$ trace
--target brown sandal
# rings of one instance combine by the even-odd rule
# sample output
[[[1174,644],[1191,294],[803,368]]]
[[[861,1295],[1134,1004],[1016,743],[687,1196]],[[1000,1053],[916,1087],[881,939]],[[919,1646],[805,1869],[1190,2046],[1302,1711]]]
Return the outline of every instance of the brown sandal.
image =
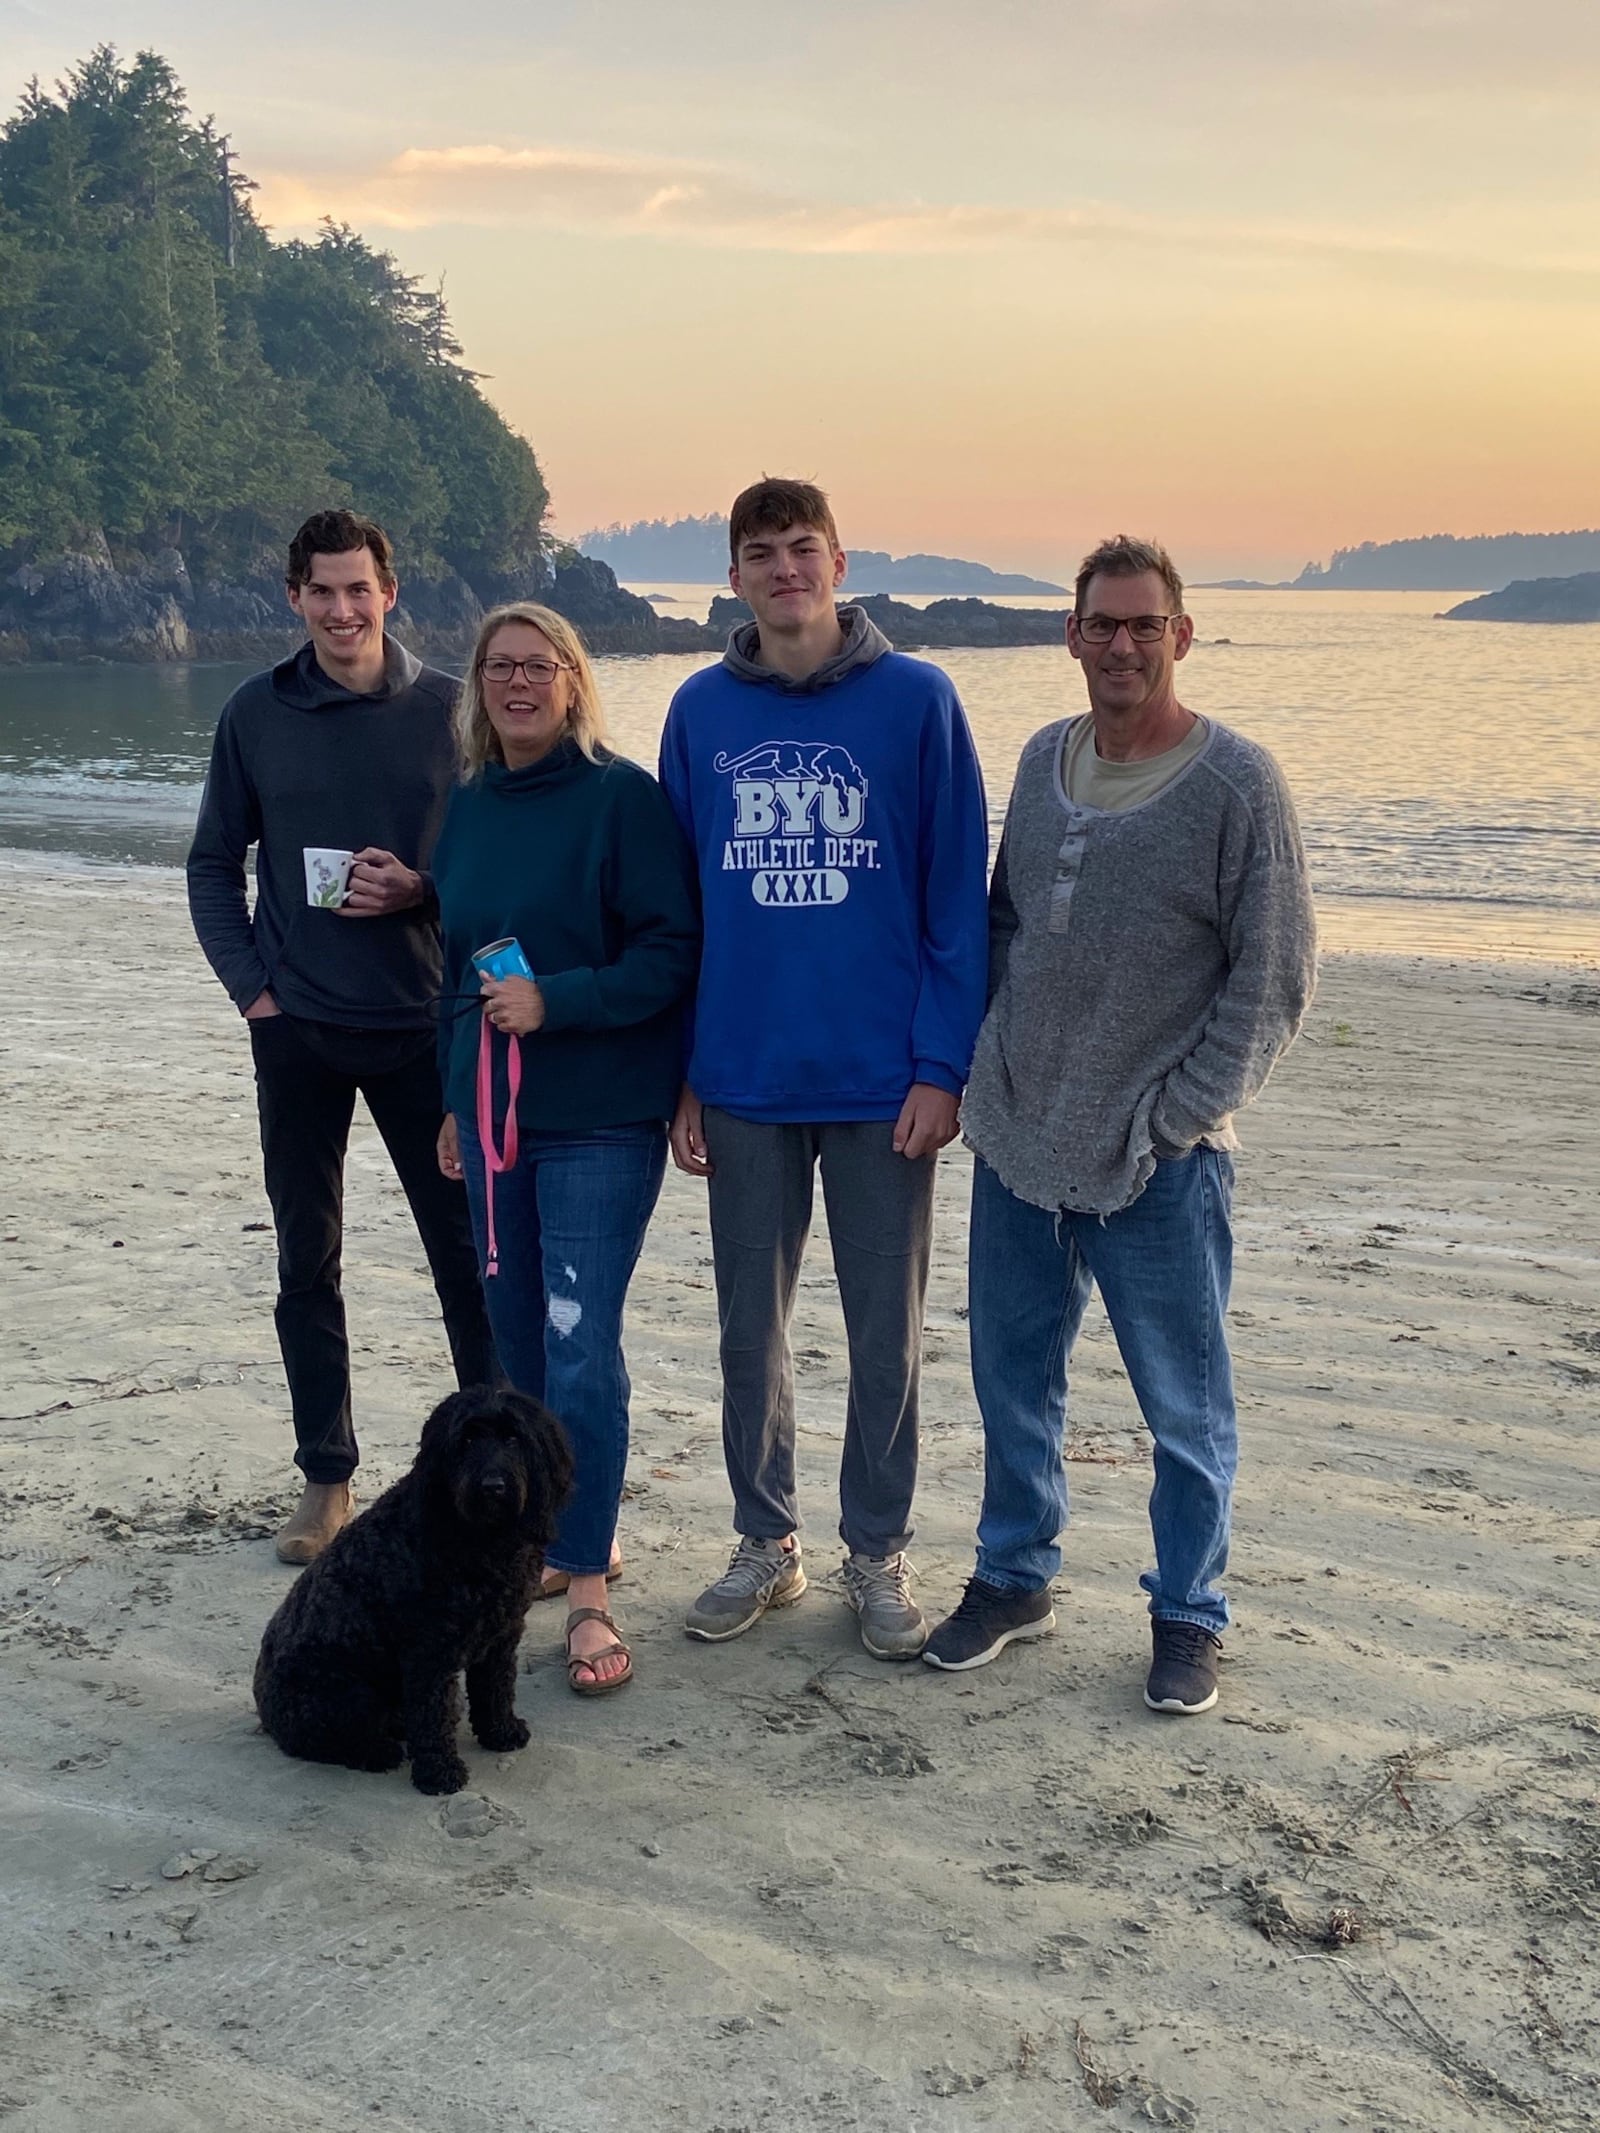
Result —
[[[543,1574],[533,1596],[535,1602],[554,1598],[566,1594],[570,1585],[570,1574],[561,1570],[547,1570]],[[622,1565],[619,1561],[607,1567],[605,1574],[608,1585],[617,1583],[623,1575]]]
[[[606,1610],[591,1607],[572,1610],[568,1617],[566,1628],[566,1662],[569,1687],[579,1696],[597,1696],[610,1693],[626,1685],[632,1678],[631,1653],[628,1646],[616,1635],[616,1623]],[[597,1652],[578,1656],[572,1653],[570,1640],[573,1626],[586,1621],[600,1622],[613,1632],[614,1641]],[[599,1662],[619,1652],[628,1663],[621,1672],[606,1678],[594,1678],[593,1670]],[[590,1671],[591,1679],[581,1682],[576,1671],[581,1668]]]

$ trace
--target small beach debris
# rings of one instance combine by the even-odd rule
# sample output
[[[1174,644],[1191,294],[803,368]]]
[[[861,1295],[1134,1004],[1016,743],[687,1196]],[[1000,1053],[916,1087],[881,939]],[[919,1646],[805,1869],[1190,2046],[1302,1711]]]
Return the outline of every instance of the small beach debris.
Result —
[[[960,2072],[946,2061],[925,2070],[924,2083],[927,2094],[939,2098],[947,2098],[975,2093],[987,2085],[988,2076],[983,2074],[969,2074]]]
[[[215,1849],[192,1849],[174,1854],[165,1861],[160,1868],[162,1878],[169,1881],[182,1879],[216,1861],[220,1855]]]
[[[224,1884],[236,1882],[254,1875],[259,1871],[259,1861],[244,1855],[221,1856],[212,1855],[203,1870],[202,1879],[209,1884]]]
[[[1334,1905],[1325,1915],[1309,1910],[1281,1890],[1248,1879],[1239,1885],[1248,1923],[1273,1946],[1295,1943],[1308,1947],[1335,1950],[1353,1945],[1365,1937],[1365,1924],[1359,1912],[1349,1905]]]

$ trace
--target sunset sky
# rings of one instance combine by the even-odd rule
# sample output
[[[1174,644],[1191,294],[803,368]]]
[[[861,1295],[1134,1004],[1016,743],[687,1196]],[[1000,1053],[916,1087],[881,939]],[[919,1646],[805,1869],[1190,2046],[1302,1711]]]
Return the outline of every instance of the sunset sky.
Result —
[[[609,520],[716,510],[759,471],[813,474],[832,491],[846,545],[932,549],[1060,575],[1100,533],[1124,528],[1163,536],[1191,575],[1286,573],[1342,544],[1430,531],[1552,530],[1600,522],[1600,5],[1588,0],[885,0],[738,7],[725,0],[491,0],[272,8],[179,0],[0,0],[0,82],[9,103],[33,71],[50,81],[99,41],[160,50],[232,137],[274,234],[312,233],[324,213],[345,219],[446,291],[459,334],[493,401],[537,446],[564,534]]]

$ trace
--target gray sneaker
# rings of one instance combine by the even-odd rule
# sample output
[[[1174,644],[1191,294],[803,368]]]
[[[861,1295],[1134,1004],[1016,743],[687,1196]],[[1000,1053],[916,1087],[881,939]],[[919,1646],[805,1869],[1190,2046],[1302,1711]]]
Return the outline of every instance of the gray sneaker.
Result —
[[[853,1553],[843,1563],[843,1579],[846,1601],[859,1617],[862,1644],[874,1656],[886,1659],[909,1659],[919,1654],[929,1634],[923,1614],[908,1592],[911,1567],[903,1553],[876,1559]]]
[[[787,1550],[780,1541],[747,1537],[740,1538],[723,1576],[700,1595],[685,1617],[686,1634],[703,1641],[726,1641],[747,1631],[771,1607],[784,1607],[798,1600],[807,1588],[798,1540]]]

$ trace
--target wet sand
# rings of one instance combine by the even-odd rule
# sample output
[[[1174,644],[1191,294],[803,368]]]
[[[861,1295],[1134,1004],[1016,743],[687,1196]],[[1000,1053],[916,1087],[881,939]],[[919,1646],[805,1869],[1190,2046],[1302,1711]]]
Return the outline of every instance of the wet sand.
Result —
[[[176,876],[5,873],[0,1396],[0,2119],[9,2133],[176,2133],[385,2125],[431,2133],[644,2126],[696,2133],[1169,2125],[1248,2133],[1591,2125],[1600,2111],[1600,2021],[1588,1963],[1600,1914],[1600,979],[1594,969],[1332,958],[1306,1036],[1243,1126],[1234,1325],[1244,1450],[1221,1706],[1206,1719],[1164,1722],[1142,1711],[1148,1455],[1097,1305],[1075,1367],[1069,1539],[1055,1637],[964,1678],[872,1662],[838,1597],[833,1497],[842,1421],[843,1336],[818,1234],[796,1324],[810,1595],[729,1648],[691,1645],[678,1620],[730,1546],[703,1191],[671,1175],[630,1310],[635,1433],[616,1603],[639,1673],[624,1696],[581,1703],[563,1685],[557,1608],[534,1609],[519,1700],[535,1740],[516,1757],[467,1749],[469,1790],[445,1804],[384,1779],[291,1763],[256,1730],[248,1684],[260,1629],[287,1583],[267,1538],[294,1496],[246,1035],[194,949]],[[351,1151],[346,1276],[368,1497],[407,1465],[422,1415],[450,1383],[421,1251],[375,1137],[363,1123]],[[915,1564],[930,1614],[952,1604],[967,1573],[981,1460],[963,1319],[964,1156],[943,1162]]]

